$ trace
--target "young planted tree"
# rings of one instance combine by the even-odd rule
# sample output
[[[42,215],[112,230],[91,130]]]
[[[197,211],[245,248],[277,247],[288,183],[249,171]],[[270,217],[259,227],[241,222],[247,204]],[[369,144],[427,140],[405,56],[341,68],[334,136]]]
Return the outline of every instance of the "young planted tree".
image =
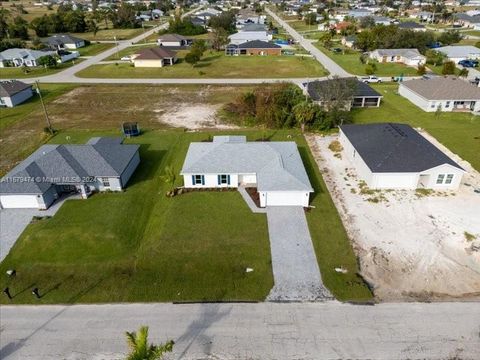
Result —
[[[218,51],[220,51],[224,46],[228,44],[229,40],[228,37],[228,33],[225,29],[221,28],[217,28],[219,29],[214,29],[212,32],[212,48]]]
[[[138,332],[126,332],[127,342],[130,348],[130,352],[125,360],[157,360],[162,359],[165,354],[173,350],[174,341],[170,340],[164,344],[159,345],[149,344],[148,341],[148,326],[141,326]]]
[[[37,64],[41,66],[43,66],[47,68],[52,68],[57,66],[57,62],[55,58],[53,56],[49,55],[46,55],[41,57],[37,60]]]
[[[299,103],[293,107],[293,114],[294,112],[296,122],[300,125],[302,133],[305,129],[305,125],[311,124],[315,118],[317,111],[316,105],[311,102],[305,100]]]
[[[421,64],[423,65],[419,65],[417,69],[417,74],[420,76],[422,76],[426,74],[426,69],[425,65]]]

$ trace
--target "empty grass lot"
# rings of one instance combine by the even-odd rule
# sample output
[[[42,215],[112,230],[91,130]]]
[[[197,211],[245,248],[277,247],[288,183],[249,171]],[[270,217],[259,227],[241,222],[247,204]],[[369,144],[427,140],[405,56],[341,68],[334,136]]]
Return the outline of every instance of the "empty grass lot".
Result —
[[[194,192],[167,199],[163,194],[169,187],[162,178],[166,165],[171,165],[177,173],[183,161],[189,142],[206,140],[213,133],[190,133],[170,131],[151,131],[129,142],[141,143],[142,162],[125,192],[97,194],[86,200],[68,200],[53,218],[37,221],[29,226],[0,266],[0,273],[15,267],[18,276],[8,284],[14,296],[13,303],[60,303],[89,302],[231,300],[263,300],[273,285],[266,215],[251,213],[237,192]],[[359,301],[372,299],[370,291],[356,274],[357,268],[356,258],[338,215],[304,139],[297,131],[284,131],[266,132],[270,141],[282,141],[295,139],[315,191],[311,201],[314,208],[306,214],[324,282],[339,299]],[[78,131],[59,134],[52,142],[63,142],[68,134],[71,142],[83,143],[91,136],[106,134]],[[250,140],[259,139],[263,134],[258,131],[235,131],[247,135]],[[39,301],[32,297],[29,290],[36,285],[44,295]],[[350,271],[346,274],[339,274],[334,271],[335,266],[344,266]],[[7,279],[3,276],[0,285],[7,286]],[[246,266],[255,269],[250,273],[245,273]],[[175,183],[180,184],[182,180],[178,176]],[[2,297],[1,302],[8,301]]]
[[[347,50],[345,54],[341,53],[335,53],[323,47],[319,42],[314,45],[348,72],[355,75],[366,75],[365,70],[366,64],[361,63],[360,58],[361,53],[353,50]],[[393,76],[397,77],[403,74],[405,76],[417,76],[417,70],[412,67],[394,63],[376,63],[377,69],[374,75],[381,76]]]
[[[398,85],[394,84],[376,84],[372,86],[384,96],[381,106],[379,108],[359,109],[353,110],[354,120],[357,123],[394,122],[398,122],[410,124],[411,126],[423,128],[453,152],[457,154],[464,159],[471,163],[473,167],[480,171],[480,117],[467,113],[454,113],[444,112],[437,118],[435,113],[429,113],[425,112],[408,101],[408,100],[397,94]]]
[[[194,67],[182,60],[187,51],[178,51],[179,60],[175,65],[158,68],[135,68],[130,63],[104,64],[94,65],[77,73],[76,76],[87,78],[206,78],[289,78],[322,76],[327,74],[326,70],[316,61],[308,57],[286,56],[226,56],[222,53],[210,51],[206,53],[202,60]]]
[[[125,40],[133,38],[139,35],[143,32],[143,28],[125,29],[115,29],[111,28],[105,29],[103,24],[99,24],[101,28],[95,35],[91,32],[79,33],[72,33],[72,35],[80,38],[92,41],[106,41],[108,40],[113,41],[116,36],[116,40]]]
[[[59,64],[54,68],[35,67],[31,68],[27,68],[25,73],[25,69],[21,67],[9,67],[0,69],[0,79],[20,79],[25,78],[40,77],[54,74],[74,65],[82,61],[83,60],[78,58],[73,61],[69,61],[65,63]]]

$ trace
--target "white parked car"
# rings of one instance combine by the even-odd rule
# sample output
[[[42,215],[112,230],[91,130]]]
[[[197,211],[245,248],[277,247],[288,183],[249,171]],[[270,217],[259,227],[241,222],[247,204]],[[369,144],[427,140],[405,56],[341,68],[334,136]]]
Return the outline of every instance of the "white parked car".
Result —
[[[381,79],[376,76],[371,75],[371,76],[362,77],[360,80],[365,83],[381,83],[382,81]]]
[[[119,60],[124,61],[130,61],[131,60],[130,56],[124,56]]]

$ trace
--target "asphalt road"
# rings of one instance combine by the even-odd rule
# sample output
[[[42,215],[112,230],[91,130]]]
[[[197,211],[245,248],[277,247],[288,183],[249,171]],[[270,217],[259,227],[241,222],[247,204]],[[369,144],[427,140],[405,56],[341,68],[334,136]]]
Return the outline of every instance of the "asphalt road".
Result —
[[[162,304],[43,306],[4,306],[0,308],[1,322],[1,359],[119,359],[127,350],[124,332],[138,329],[142,325],[150,326],[150,340],[157,343],[172,339],[176,342],[172,358],[179,359],[422,359],[478,359],[480,344],[480,303],[389,303],[372,306],[349,305],[333,301],[322,303],[197,304],[184,305]]]
[[[290,26],[287,22],[282,19],[269,9],[265,8],[266,12],[278,22],[289,34],[292,38],[313,55],[315,59],[321,63],[330,73],[331,76],[348,77],[353,75],[351,75],[312,44],[310,40],[306,39]]]

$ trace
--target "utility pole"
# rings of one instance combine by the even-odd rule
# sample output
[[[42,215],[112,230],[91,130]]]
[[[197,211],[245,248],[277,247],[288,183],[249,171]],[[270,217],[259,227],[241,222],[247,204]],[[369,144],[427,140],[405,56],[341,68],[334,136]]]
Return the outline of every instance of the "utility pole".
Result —
[[[51,124],[46,107],[44,102],[43,99],[39,85],[39,81],[37,80],[35,81],[37,88],[37,92],[39,95],[40,99],[44,112],[45,117],[47,124],[47,126],[49,130],[52,135],[54,134],[54,131],[51,125]]]

